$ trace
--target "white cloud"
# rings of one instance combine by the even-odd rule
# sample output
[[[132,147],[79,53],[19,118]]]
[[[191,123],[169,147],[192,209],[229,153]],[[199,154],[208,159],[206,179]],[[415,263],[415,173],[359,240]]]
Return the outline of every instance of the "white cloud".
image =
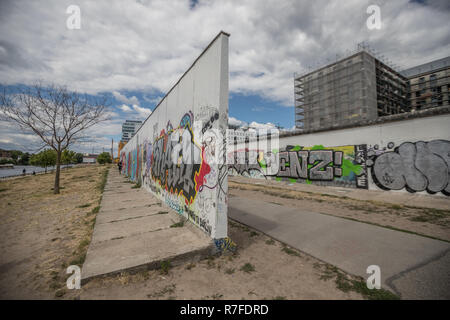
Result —
[[[269,122],[267,123],[259,123],[254,121],[249,124],[243,121],[237,119],[233,117],[229,117],[229,125],[233,126],[237,126],[243,128],[247,128],[250,130],[254,130],[267,129],[265,130],[271,129],[275,129],[276,127],[275,125]]]
[[[124,104],[119,107],[122,111],[127,112],[132,112],[133,110],[128,106]]]
[[[116,91],[113,91],[113,96],[118,100],[126,104],[134,104],[139,105],[140,103],[137,97],[135,96],[130,97],[132,98],[128,98],[124,95],[123,95]]]
[[[236,93],[251,93],[280,102],[287,106],[293,106],[293,73],[314,65],[318,60],[325,61],[354,48],[357,42],[367,39],[372,46],[396,63],[407,67],[450,55],[450,33],[448,27],[449,8],[448,1],[427,1],[425,5],[407,0],[389,1],[382,0],[314,1],[287,0],[282,2],[254,0],[242,1],[199,1],[191,11],[189,0],[169,1],[78,1],[81,11],[81,30],[67,30],[65,10],[72,0],[49,0],[44,7],[40,2],[16,1],[0,1],[0,70],[4,84],[29,83],[37,79],[49,79],[61,84],[70,84],[71,88],[92,93],[105,91],[114,92],[117,99],[127,105],[140,105],[137,97],[127,97],[118,91],[166,92],[220,30],[230,31],[230,91]],[[382,30],[370,30],[366,29],[366,7],[375,3],[381,7]]]
[[[257,130],[264,129],[275,129],[276,127],[275,125],[269,122],[270,123],[260,123],[254,121],[249,124],[249,128],[253,128]]]
[[[237,126],[242,127],[247,125],[247,123],[243,121],[242,121],[230,116],[228,120],[228,124],[232,126]]]
[[[132,116],[134,116],[138,118],[144,118],[139,120],[143,120],[146,118],[152,113],[151,109],[143,107],[138,106],[140,105],[133,104],[131,107],[127,105],[124,104],[118,107],[120,109],[124,112],[131,115]]]
[[[139,105],[132,105],[133,109],[141,116],[146,118],[147,117],[153,112],[150,109],[138,106]]]

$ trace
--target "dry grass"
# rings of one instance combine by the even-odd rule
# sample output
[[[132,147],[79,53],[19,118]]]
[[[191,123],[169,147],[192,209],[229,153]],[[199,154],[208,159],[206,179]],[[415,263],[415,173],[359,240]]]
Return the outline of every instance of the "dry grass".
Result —
[[[0,235],[1,239],[0,255],[2,264],[0,266],[0,298],[37,298],[72,297],[75,293],[66,291],[66,268],[70,265],[75,264],[81,266],[84,260],[95,222],[97,207],[99,205],[107,167],[95,165],[61,170],[61,186],[64,187],[59,195],[54,195],[52,191],[54,174],[47,174],[0,181],[0,189],[7,189],[0,193]]]

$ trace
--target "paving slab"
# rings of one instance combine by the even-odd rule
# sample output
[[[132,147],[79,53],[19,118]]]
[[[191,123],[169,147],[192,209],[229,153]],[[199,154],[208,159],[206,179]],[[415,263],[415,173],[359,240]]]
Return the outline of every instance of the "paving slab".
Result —
[[[234,196],[229,198],[228,216],[233,219],[252,227],[274,238],[330,264],[334,265],[347,272],[367,278],[366,268],[371,265],[378,265],[381,270],[381,279],[383,287],[391,290],[405,298],[416,299],[450,299],[450,283],[449,279],[450,263],[449,255],[450,251],[450,243],[381,227],[369,224],[309,211],[299,208],[287,207],[259,200]]]
[[[186,261],[196,261],[215,252],[215,247],[213,241],[189,222],[185,222],[182,227],[173,227],[173,225],[181,220],[181,216],[171,209],[150,193],[141,188],[132,188],[134,184],[124,182],[126,177],[119,175],[118,170],[111,169],[105,186],[100,209],[97,215],[91,242],[89,246],[82,270],[82,284],[94,278],[125,272],[136,272],[160,267],[161,262],[169,260],[173,266]]]

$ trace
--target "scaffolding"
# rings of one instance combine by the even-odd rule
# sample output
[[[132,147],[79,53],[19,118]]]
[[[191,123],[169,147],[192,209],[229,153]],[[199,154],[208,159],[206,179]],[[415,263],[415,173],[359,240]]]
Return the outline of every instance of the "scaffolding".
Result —
[[[407,92],[406,85],[407,79],[398,73],[389,65],[374,57],[370,48],[365,43],[360,43],[355,51],[350,53],[344,58],[313,71],[294,75],[295,124],[297,129],[309,130],[338,127],[357,123],[362,121],[375,119],[380,116],[404,112],[408,109],[406,97]]]

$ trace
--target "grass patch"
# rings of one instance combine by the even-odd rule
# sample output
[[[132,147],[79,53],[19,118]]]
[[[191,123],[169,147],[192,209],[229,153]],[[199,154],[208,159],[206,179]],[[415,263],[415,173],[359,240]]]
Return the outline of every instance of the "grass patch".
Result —
[[[88,178],[90,176],[83,175],[81,176],[73,176],[72,179],[75,180]]]
[[[100,206],[98,206],[94,207],[91,211],[90,214],[97,214],[99,212],[100,208]]]
[[[55,297],[59,297],[57,298],[64,296],[65,292],[65,291],[64,289],[60,289],[55,292]]]
[[[161,274],[167,275],[168,274],[171,267],[171,264],[169,260],[164,260],[166,261],[162,261],[160,265],[160,270]]]
[[[176,286],[175,284],[172,284],[165,287],[159,291],[158,291],[153,294],[149,294],[146,296],[150,298],[153,297],[161,297],[167,294],[173,294],[175,290]]]
[[[287,253],[287,254],[292,256],[296,256],[300,257],[300,254],[296,251],[285,246],[282,249],[283,252]]]
[[[321,265],[318,263],[314,263],[314,268],[322,270],[321,280],[326,280],[334,279],[337,288],[344,292],[348,292],[352,291],[361,294],[365,299],[374,300],[397,300],[401,298],[389,291],[382,288],[380,289],[370,289],[368,288],[364,279],[360,277],[349,277],[336,267],[328,264]]]
[[[237,228],[242,230],[243,231],[248,232],[251,230],[248,227],[239,223],[231,221],[230,219],[229,222],[229,223],[231,227]]]
[[[108,173],[109,171],[108,169],[104,169],[102,172],[101,176],[101,180],[98,186],[97,186],[100,192],[103,193],[107,180]]]
[[[259,236],[259,233],[254,231],[251,231],[250,236],[251,237]]]
[[[85,208],[90,206],[92,204],[88,203],[86,204],[84,204],[77,207],[79,208]]]
[[[286,300],[286,297],[284,296],[277,296],[272,299],[274,300]]]
[[[90,241],[90,240],[86,238],[84,239],[80,242],[80,243],[78,247],[78,250],[81,250],[79,251],[83,250],[89,245]]]
[[[141,183],[139,182],[137,183],[133,186],[130,188],[135,189],[141,188]]]
[[[213,256],[208,256],[207,261],[207,268],[210,269],[214,268],[216,266],[214,261],[215,259],[215,257]]]
[[[184,220],[180,221],[171,225],[170,228],[174,228],[183,227],[184,225]]]
[[[214,293],[211,297],[212,299],[217,300],[223,297],[223,294],[217,293],[215,295]]]
[[[82,267],[83,264],[85,260],[86,256],[86,252],[82,253],[78,256],[72,260],[71,261],[69,264],[70,265],[76,265],[80,267]]]
[[[242,271],[248,273],[253,272],[255,271],[255,267],[250,263],[247,263],[243,265],[240,269]]]
[[[437,209],[433,209],[429,208],[431,209],[423,209],[418,216],[413,217],[408,220],[419,222],[425,222],[437,224],[445,226],[449,223],[446,221],[441,221],[443,220],[450,217],[450,211]]]
[[[276,242],[272,239],[268,239],[270,240],[266,240],[265,243],[268,245],[274,245],[275,243]]]
[[[0,192],[3,192],[8,190],[10,189],[4,188],[0,188]]]
[[[235,269],[233,268],[227,268],[225,271],[225,273],[230,275],[234,273],[235,271]]]
[[[192,263],[191,263],[187,265],[185,269],[188,270],[190,270],[196,266],[196,264]]]

